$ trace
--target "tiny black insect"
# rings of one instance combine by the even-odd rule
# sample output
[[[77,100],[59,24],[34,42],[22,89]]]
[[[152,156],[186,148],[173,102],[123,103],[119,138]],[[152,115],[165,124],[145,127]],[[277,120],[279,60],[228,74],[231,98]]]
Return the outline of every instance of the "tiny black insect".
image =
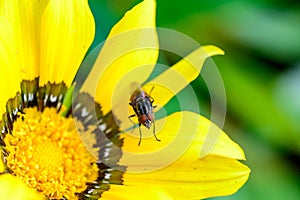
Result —
[[[141,141],[142,134],[141,131],[141,124],[145,126],[146,128],[150,129],[150,128],[153,123],[153,134],[157,141],[161,141],[156,137],[155,132],[155,128],[154,117],[153,108],[155,108],[156,107],[152,105],[154,101],[154,99],[144,91],[142,87],[139,87],[139,88],[135,90],[131,96],[129,105],[131,105],[132,106],[135,113],[135,114],[132,115],[128,117],[129,119],[135,116],[139,117],[138,118],[139,126],[140,139],[138,145],[140,145]],[[149,93],[150,95],[152,91],[154,87],[153,87]]]

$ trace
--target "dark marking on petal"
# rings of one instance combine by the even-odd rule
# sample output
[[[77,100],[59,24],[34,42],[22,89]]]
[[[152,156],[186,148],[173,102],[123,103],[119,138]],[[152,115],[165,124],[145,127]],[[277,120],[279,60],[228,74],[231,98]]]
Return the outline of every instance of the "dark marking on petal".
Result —
[[[42,87],[39,88],[38,95],[38,109],[42,111],[44,108],[45,107],[55,107],[59,112],[59,110],[61,107],[63,100],[64,97],[67,91],[67,88],[65,84],[63,83],[55,84],[57,83],[48,83]]]
[[[22,105],[22,101],[21,96],[19,92],[18,91],[16,95],[14,98],[10,98],[7,102],[6,107],[6,112],[2,115],[2,119],[0,123],[1,129],[0,145],[1,144],[5,143],[3,141],[7,133],[11,133],[11,132],[13,129],[13,123],[17,118],[19,115],[20,112],[21,114],[23,110]],[[6,145],[1,145],[4,146]]]
[[[87,183],[87,188],[85,191],[78,195],[79,199],[96,199],[100,198],[103,192],[109,190],[111,184],[123,184],[122,176],[127,167],[118,165],[118,161],[119,161],[122,155],[121,148],[123,144],[123,140],[119,136],[120,132],[118,125],[119,121],[115,118],[111,112],[105,115],[102,113],[100,104],[96,103],[90,95],[86,93],[79,93],[73,103],[72,115],[83,123],[85,129],[87,130],[89,126],[97,126],[91,134],[95,134],[96,140],[97,143],[93,147],[100,147],[99,157],[97,165],[99,169],[99,175],[96,181],[92,183]],[[121,170],[114,169],[114,165],[116,167]],[[113,148],[114,145],[120,148]]]
[[[94,100],[93,99],[89,94],[85,93],[79,93],[75,99],[74,99],[72,107],[72,116],[76,118],[83,123],[85,129],[87,130],[89,126],[91,126],[97,124],[97,118],[99,118],[103,117],[103,114],[102,114],[100,105],[95,104]]]
[[[39,79],[37,78],[32,81],[23,80],[21,83],[21,90],[22,96],[23,108],[25,108],[37,106],[37,95]]]

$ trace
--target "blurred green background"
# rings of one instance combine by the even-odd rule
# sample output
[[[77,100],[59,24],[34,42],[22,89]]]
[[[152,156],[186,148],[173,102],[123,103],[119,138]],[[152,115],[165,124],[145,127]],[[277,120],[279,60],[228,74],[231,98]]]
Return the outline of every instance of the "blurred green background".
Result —
[[[252,170],[249,180],[242,189],[232,196],[215,198],[211,199],[239,199],[243,200],[258,199],[279,199],[300,200],[300,194],[300,69],[300,2],[289,0],[284,1],[276,0],[246,0],[242,1],[230,0],[213,0],[209,1],[191,0],[157,0],[157,26],[172,29],[183,33],[198,41],[201,45],[213,44],[225,50],[226,56],[217,56],[213,58],[223,78],[227,97],[227,116],[224,129],[232,139],[241,145],[245,151],[247,158],[245,162]],[[90,4],[94,14],[97,26],[97,33],[94,45],[105,40],[110,29],[123,15],[129,9],[141,1],[133,0],[89,0]],[[201,107],[201,113],[209,118],[210,99],[204,82],[200,77],[191,84],[195,90],[199,91],[198,96]],[[160,60],[170,64],[175,62],[177,58],[161,52]]]

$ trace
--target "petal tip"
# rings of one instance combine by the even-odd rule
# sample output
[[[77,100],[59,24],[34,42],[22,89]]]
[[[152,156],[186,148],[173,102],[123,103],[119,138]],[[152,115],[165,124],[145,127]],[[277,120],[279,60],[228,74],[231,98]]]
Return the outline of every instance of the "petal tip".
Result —
[[[208,46],[203,46],[204,50],[206,51],[209,56],[219,55],[223,55],[225,54],[224,50],[223,50],[220,48],[216,46],[212,45],[206,45]]]

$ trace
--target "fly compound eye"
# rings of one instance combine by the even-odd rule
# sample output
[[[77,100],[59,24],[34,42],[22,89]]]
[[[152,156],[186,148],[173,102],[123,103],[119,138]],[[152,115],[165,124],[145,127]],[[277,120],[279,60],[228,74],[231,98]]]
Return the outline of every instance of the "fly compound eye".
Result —
[[[152,122],[148,119],[147,118],[143,125],[149,129],[150,129],[152,123],[150,123]]]

